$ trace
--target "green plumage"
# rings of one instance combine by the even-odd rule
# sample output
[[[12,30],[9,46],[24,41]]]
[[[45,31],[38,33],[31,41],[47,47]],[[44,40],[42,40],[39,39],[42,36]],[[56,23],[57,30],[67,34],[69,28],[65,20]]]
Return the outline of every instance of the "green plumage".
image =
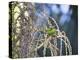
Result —
[[[46,33],[50,36],[56,36],[57,34],[57,32],[55,28],[48,28],[46,31]]]

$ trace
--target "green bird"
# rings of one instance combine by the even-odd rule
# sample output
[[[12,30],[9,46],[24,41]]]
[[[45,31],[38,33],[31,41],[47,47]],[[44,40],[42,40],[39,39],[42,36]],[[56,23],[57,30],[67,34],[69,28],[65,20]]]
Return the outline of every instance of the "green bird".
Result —
[[[47,28],[46,32],[48,35],[49,36],[56,36],[57,34],[57,30],[54,28]]]

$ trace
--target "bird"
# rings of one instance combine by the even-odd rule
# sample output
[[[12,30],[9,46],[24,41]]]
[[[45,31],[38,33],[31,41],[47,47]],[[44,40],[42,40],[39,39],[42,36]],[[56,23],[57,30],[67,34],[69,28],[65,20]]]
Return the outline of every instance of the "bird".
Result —
[[[48,28],[47,27],[46,32],[48,35],[49,36],[56,36],[57,34],[57,29],[55,28]]]

